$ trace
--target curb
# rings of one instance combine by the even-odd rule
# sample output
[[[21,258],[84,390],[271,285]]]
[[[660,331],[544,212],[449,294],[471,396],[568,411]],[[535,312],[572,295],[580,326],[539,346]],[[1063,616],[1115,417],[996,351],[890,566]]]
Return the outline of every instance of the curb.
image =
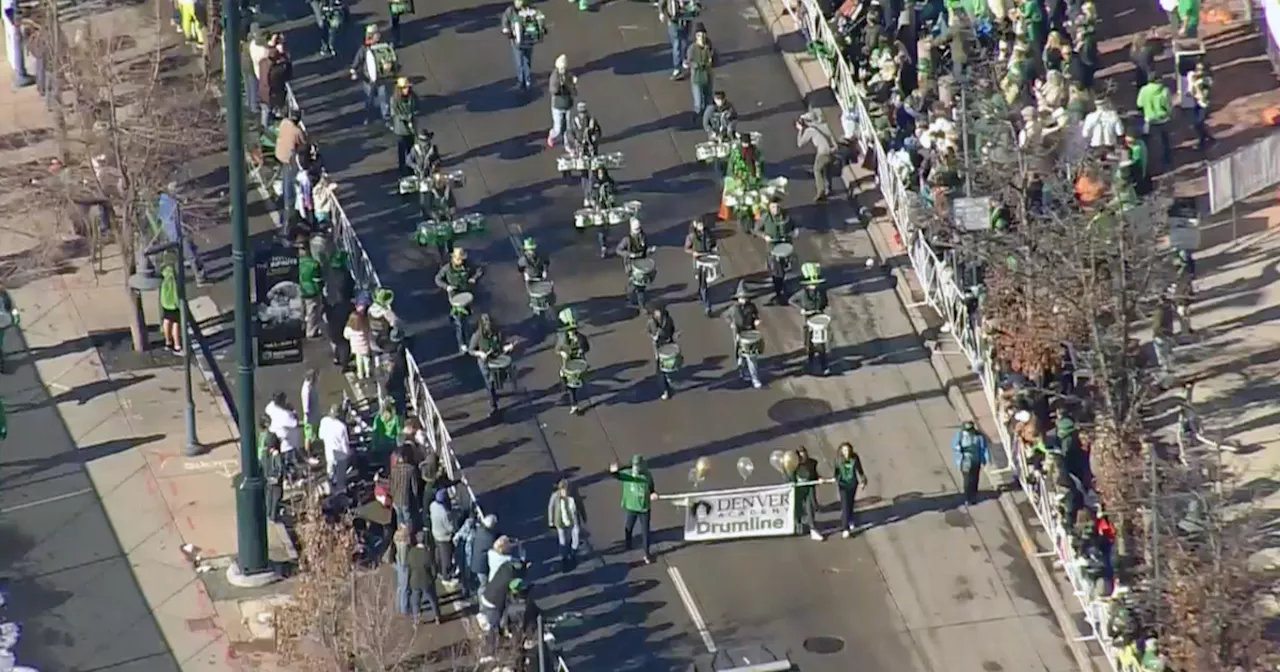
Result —
[[[1037,545],[1017,508],[1016,496],[1024,496],[1019,489],[1009,489],[1012,479],[997,483],[984,473],[989,483],[999,489],[998,501],[1033,571],[1050,609],[1064,636],[1064,642],[1082,672],[1095,672],[1096,666],[1056,580],[1038,553]],[[958,379],[943,356],[932,353],[929,360],[951,405],[974,419],[978,417],[961,390],[950,382]],[[911,288],[917,284],[903,267],[894,267],[889,270],[895,277],[894,289],[915,332],[923,338],[929,329],[918,312],[908,307],[914,302]],[[812,93],[829,88],[829,83],[811,81],[802,64],[816,60],[806,53],[792,54],[778,50],[802,97],[807,100]],[[892,246],[893,235],[886,235],[886,222],[883,216],[872,221],[867,227],[868,237],[882,262],[905,252]],[[779,0],[752,0],[776,45],[779,37],[790,33],[783,28],[784,16],[774,7],[783,3]],[[849,187],[855,186],[842,174],[841,179]]]

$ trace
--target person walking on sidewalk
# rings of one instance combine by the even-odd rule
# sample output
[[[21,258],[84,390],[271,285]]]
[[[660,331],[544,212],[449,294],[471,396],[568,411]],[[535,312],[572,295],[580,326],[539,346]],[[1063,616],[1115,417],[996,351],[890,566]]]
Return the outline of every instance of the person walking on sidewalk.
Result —
[[[978,429],[973,421],[965,421],[953,439],[952,446],[956,465],[962,476],[963,493],[966,503],[970,505],[976,504],[982,467],[986,465],[988,460],[989,442],[986,436]]]
[[[580,505],[579,499],[570,489],[568,479],[560,479],[549,500],[547,509],[548,527],[556,531],[560,551],[561,571],[566,573],[573,570],[576,565],[581,536],[581,525],[586,523],[585,511]]]
[[[313,369],[308,369],[304,375],[300,393],[302,408],[303,432],[305,444],[309,451],[317,438],[316,432],[321,416],[321,412],[318,391],[315,383],[317,372]]]
[[[436,624],[442,623],[442,619],[436,585],[436,581],[440,571],[428,546],[428,537],[425,531],[420,531],[416,535],[415,544],[408,549],[406,561],[409,591],[409,612],[413,617],[415,625],[421,622],[420,616],[424,601],[430,605]]]
[[[577,93],[577,77],[567,72],[567,55],[561,54],[556,59],[549,80],[549,90],[551,97],[552,126],[547,139],[547,147],[554,147],[557,140],[564,135],[570,110],[574,109]]]
[[[437,554],[439,574],[444,580],[452,576],[454,551],[453,538],[456,528],[450,503],[448,490],[441,489],[436,491],[434,498],[428,508],[430,530]]]
[[[621,505],[625,513],[624,532],[624,546],[626,550],[632,549],[634,528],[639,524],[643,551],[643,560],[647,565],[653,562],[650,552],[650,503],[657,498],[653,477],[649,472],[642,456],[633,455],[630,467],[620,469],[618,463],[612,463],[609,468],[614,478],[622,483],[622,492]]]
[[[320,261],[314,258],[307,246],[300,246],[298,250],[298,263],[299,285],[303,307],[304,319],[304,336],[309,339],[318,337],[322,335],[323,291],[323,274]]]
[[[329,341],[333,364],[345,368],[351,361],[351,352],[344,334],[344,330],[353,309],[352,302],[355,290],[355,283],[347,264],[348,259],[346,251],[337,251],[330,259],[324,271],[325,275],[322,287],[322,295],[325,306],[326,335]]]
[[[1170,121],[1173,108],[1170,91],[1161,79],[1157,76],[1142,86],[1137,95],[1136,104],[1143,116],[1143,135],[1149,143],[1152,137],[1158,138],[1161,146],[1160,155],[1163,168],[1167,170],[1172,163],[1172,154],[1173,150],[1168,125]]]
[[[268,435],[264,443],[265,451],[262,460],[262,469],[266,487],[265,493],[266,503],[266,515],[271,522],[281,522],[285,471],[283,459],[280,452],[280,443],[278,438],[273,435]]]
[[[161,322],[162,333],[166,347],[176,354],[181,355],[183,342],[181,327],[181,307],[179,295],[179,289],[173,266],[167,264],[161,271],[161,283],[159,293],[159,299],[162,317]]]
[[[1197,148],[1202,151],[1215,141],[1210,132],[1207,124],[1211,101],[1212,79],[1207,61],[1201,60],[1189,75],[1189,87],[1195,104],[1193,126],[1197,136]]]
[[[797,529],[802,532],[806,528],[811,539],[821,541],[824,537],[817,528],[816,515],[818,507],[816,488],[819,478],[817,461],[808,454],[806,447],[802,446],[796,450],[797,463],[795,470],[791,474],[791,481],[795,486]]]
[[[695,120],[700,121],[707,106],[711,101],[713,88],[713,75],[712,70],[715,58],[715,51],[707,35],[706,27],[701,23],[697,23],[694,29],[694,40],[685,53],[684,68],[689,74]]]
[[[796,121],[797,136],[796,143],[798,148],[811,143],[815,151],[812,167],[816,194],[815,201],[826,200],[830,191],[830,173],[837,144],[831,130],[823,118],[821,110],[811,108]]]
[[[1162,296],[1156,306],[1151,319],[1151,325],[1153,336],[1153,348],[1162,379],[1170,378],[1173,374],[1173,356],[1175,307],[1169,296]]]
[[[405,443],[398,446],[390,468],[389,487],[394,511],[398,523],[408,525],[415,524],[414,510],[420,499],[422,484],[415,465],[412,444]]]
[[[838,447],[838,460],[835,466],[835,475],[841,503],[843,532],[841,536],[846,539],[856,532],[855,517],[855,503],[858,487],[867,485],[867,479],[860,456],[854,450],[851,443],[845,442]]]
[[[345,492],[348,467],[350,463],[351,452],[348,428],[344,420],[341,405],[335,404],[330,407],[329,413],[320,420],[317,435],[324,449],[327,477],[334,493]]]

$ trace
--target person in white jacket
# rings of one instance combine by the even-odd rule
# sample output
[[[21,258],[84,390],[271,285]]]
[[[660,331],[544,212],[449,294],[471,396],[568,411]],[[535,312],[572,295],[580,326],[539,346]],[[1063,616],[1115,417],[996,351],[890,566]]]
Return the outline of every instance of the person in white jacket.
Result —
[[[321,414],[318,390],[316,384],[317,373],[315,369],[308,369],[305,374],[301,386],[300,395],[302,406],[302,419],[304,439],[308,449],[317,437],[316,433]]]
[[[1088,142],[1090,149],[1109,149],[1115,147],[1124,134],[1124,128],[1120,116],[1106,99],[1100,99],[1096,108],[1085,117],[1081,129],[1081,134]]]
[[[348,467],[350,462],[350,444],[348,428],[342,416],[342,407],[335,403],[320,421],[316,437],[323,443],[327,476],[335,493],[345,491]]]
[[[280,450],[282,459],[285,465],[286,473],[290,473],[290,478],[297,478],[296,470],[299,459],[297,449],[303,445],[303,436],[297,413],[289,403],[283,393],[279,392],[274,395],[263,411],[270,420],[268,430],[279,439],[281,445]]]

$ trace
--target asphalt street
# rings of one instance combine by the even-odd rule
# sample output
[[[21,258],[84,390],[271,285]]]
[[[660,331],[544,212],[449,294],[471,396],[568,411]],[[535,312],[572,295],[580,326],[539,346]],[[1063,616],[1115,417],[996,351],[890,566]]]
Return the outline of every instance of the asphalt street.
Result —
[[[762,131],[767,173],[793,179],[787,203],[800,226],[799,257],[823,261],[833,304],[835,375],[822,380],[803,376],[800,318],[792,308],[763,308],[766,388],[743,386],[733,370],[725,321],[702,316],[681,245],[689,218],[716,210],[718,180],[694,161],[694,145],[704,138],[693,122],[688,83],[672,82],[664,29],[649,3],[616,1],[581,15],[569,2],[542,2],[552,33],[533,55],[539,91],[556,54],[566,54],[582,95],[604,128],[603,151],[624,151],[627,166],[616,174],[624,198],[642,200],[644,227],[659,246],[657,295],[673,312],[686,362],[673,400],[661,401],[642,320],[623,306],[621,261],[597,258],[594,241],[578,238],[570,219],[581,198],[577,183],[562,179],[544,142],[550,122],[548,95],[522,96],[515,90],[510,50],[497,28],[504,1],[440,0],[406,22],[399,62],[413,81],[447,163],[469,175],[459,205],[490,216],[490,235],[467,246],[487,269],[482,307],[523,340],[517,352],[520,386],[500,424],[488,420],[477,367],[455,353],[443,298],[433,285],[435,255],[410,243],[415,212],[392,195],[395,179],[394,142],[382,125],[364,126],[361,93],[345,74],[354,43],[336,60],[303,56],[316,43],[311,26],[290,33],[296,64],[294,86],[347,210],[384,282],[396,291],[396,310],[415,327],[415,351],[483,505],[498,514],[500,531],[531,540],[531,558],[554,558],[554,542],[544,534],[546,499],[560,474],[571,477],[588,504],[590,559],[567,577],[539,564],[538,594],[551,611],[581,611],[587,620],[566,634],[572,669],[675,670],[711,649],[758,645],[787,654],[805,671],[1069,670],[1070,658],[1006,521],[992,500],[967,508],[961,504],[948,445],[958,422],[884,269],[862,266],[873,250],[847,204],[811,206],[810,154],[796,149],[793,122],[805,106],[750,0],[709,2],[702,18],[720,55],[715,83],[739,109],[745,129]],[[637,552],[622,553],[618,489],[606,467],[640,453],[650,459],[660,492],[689,491],[688,470],[703,455],[714,464],[705,488],[741,486],[734,464],[746,455],[757,465],[749,485],[778,481],[767,462],[770,451],[808,445],[828,475],[836,444],[851,440],[867,461],[873,482],[859,502],[870,530],[852,540],[803,538],[687,544],[680,541],[683,511],[663,503],[654,510],[658,563],[643,566]],[[577,307],[592,341],[589,412],[572,418],[558,399],[556,356],[531,331],[512,241],[533,234],[550,255],[559,304]],[[739,278],[765,294],[764,244],[723,225],[719,232],[727,277],[712,289],[722,308]],[[387,16],[384,3],[367,0],[354,7],[359,19]],[[835,492],[825,491],[822,521],[829,531],[836,527]]]
[[[10,372],[0,376],[0,390],[8,415],[9,438],[0,443],[0,591],[8,600],[0,615],[22,626],[22,637],[16,651],[19,663],[43,670],[137,672],[175,672],[180,669],[154,619],[83,463],[117,453],[155,439],[151,437],[77,447],[56,407],[81,392],[70,390],[51,395],[32,363],[41,352],[29,352],[17,331],[7,334]]]

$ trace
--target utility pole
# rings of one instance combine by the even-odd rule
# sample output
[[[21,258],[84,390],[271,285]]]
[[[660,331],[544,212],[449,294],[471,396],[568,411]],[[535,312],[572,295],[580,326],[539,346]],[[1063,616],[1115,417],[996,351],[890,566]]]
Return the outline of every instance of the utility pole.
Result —
[[[227,572],[228,580],[238,586],[264,585],[278,578],[270,566],[267,550],[267,515],[265,497],[265,482],[257,451],[257,430],[255,426],[254,363],[253,335],[251,325],[249,236],[247,213],[245,144],[243,134],[242,73],[240,51],[242,32],[239,0],[222,2],[225,89],[224,94],[227,122],[230,203],[232,232],[232,258],[235,292],[235,313],[234,332],[238,349],[237,384],[238,428],[240,438],[240,473],[233,482],[236,492],[237,545],[238,556]]]

